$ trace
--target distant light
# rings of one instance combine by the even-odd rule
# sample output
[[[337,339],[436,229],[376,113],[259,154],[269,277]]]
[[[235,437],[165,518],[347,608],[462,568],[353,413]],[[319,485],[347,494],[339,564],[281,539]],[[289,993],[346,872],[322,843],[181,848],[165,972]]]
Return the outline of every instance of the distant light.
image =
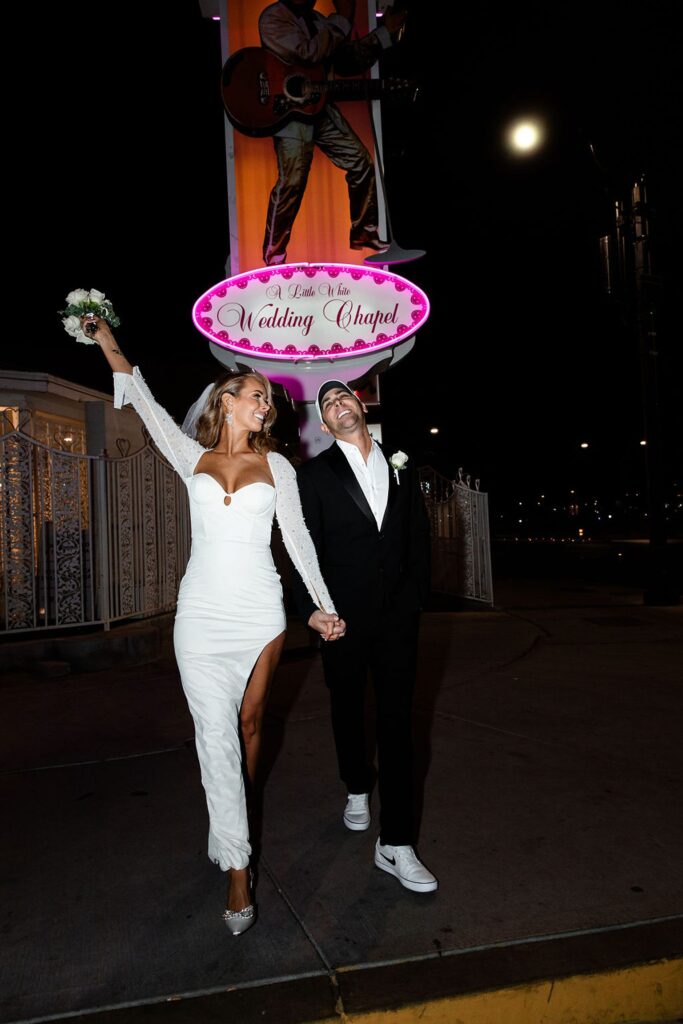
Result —
[[[433,427],[431,428],[430,429],[430,434],[435,435],[439,433],[439,428],[437,427]]]
[[[216,21],[220,21],[220,16],[212,16],[211,20]]]
[[[543,141],[544,133],[541,123],[537,120],[529,118],[515,122],[507,131],[507,144],[510,151],[518,155],[529,155],[539,148]]]
[[[585,442],[583,442],[579,445],[582,449],[586,449],[589,447],[589,443]]]
[[[640,446],[645,446],[647,445],[647,441],[646,440],[642,440],[639,442]]]

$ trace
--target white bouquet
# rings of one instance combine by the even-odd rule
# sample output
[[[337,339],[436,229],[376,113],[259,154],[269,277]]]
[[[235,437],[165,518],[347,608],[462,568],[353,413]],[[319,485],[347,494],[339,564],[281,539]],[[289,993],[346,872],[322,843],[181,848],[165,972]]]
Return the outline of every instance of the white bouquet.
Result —
[[[67,333],[78,341],[85,344],[97,344],[94,339],[83,332],[81,324],[81,317],[93,315],[103,318],[112,327],[119,327],[120,321],[113,309],[112,304],[103,293],[95,289],[88,291],[84,289],[76,289],[68,294],[66,298],[67,307],[59,313],[63,318],[62,323]]]

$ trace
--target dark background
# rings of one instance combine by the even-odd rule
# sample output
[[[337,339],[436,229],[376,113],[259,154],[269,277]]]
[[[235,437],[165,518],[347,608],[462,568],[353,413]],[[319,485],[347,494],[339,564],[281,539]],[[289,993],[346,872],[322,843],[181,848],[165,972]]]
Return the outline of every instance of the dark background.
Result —
[[[534,490],[580,486],[610,495],[643,482],[642,414],[637,343],[603,292],[597,240],[610,224],[610,196],[625,194],[630,176],[646,170],[656,217],[657,268],[663,279],[660,332],[667,482],[683,479],[680,320],[681,180],[679,41],[672,2],[636,3],[411,4],[404,42],[383,59],[383,72],[415,75],[421,86],[418,103],[385,112],[386,177],[395,236],[403,246],[426,248],[427,258],[398,269],[428,291],[433,313],[412,354],[383,378],[382,420],[391,438],[450,476],[462,465],[501,501]],[[15,87],[31,96],[23,122],[28,186],[19,202],[21,259],[13,260],[31,317],[2,355],[4,368],[45,371],[108,391],[111,377],[98,350],[77,345],[63,332],[57,313],[73,287],[105,290],[123,321],[118,337],[130,360],[139,364],[158,399],[180,418],[218,366],[190,322],[195,297],[224,276],[228,241],[218,23],[202,19],[197,0],[184,0],[160,9],[127,0],[115,3],[53,5],[36,28],[42,59],[26,62]],[[520,113],[541,113],[551,130],[545,150],[532,160],[512,160],[501,145],[505,121]],[[292,437],[297,418],[283,408],[280,433]],[[590,156],[589,141],[595,146],[602,170]]]

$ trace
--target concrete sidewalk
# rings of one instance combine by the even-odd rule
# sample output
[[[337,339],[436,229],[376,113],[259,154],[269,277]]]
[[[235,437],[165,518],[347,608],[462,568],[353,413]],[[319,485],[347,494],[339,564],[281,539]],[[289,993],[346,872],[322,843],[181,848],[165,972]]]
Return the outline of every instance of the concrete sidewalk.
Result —
[[[338,782],[324,685],[317,655],[291,648],[278,671],[269,705],[264,742],[262,815],[256,817],[259,922],[237,942],[227,935],[220,918],[225,878],[206,860],[206,814],[187,714],[171,652],[144,666],[54,678],[9,674],[2,685],[2,785],[6,854],[1,886],[4,952],[0,978],[0,1021],[31,1020],[97,1009],[99,1022],[174,1016],[176,1020],[292,1021],[379,1019],[377,1013],[532,983],[560,985],[560,979],[670,961],[683,952],[683,827],[683,745],[679,739],[683,694],[683,608],[644,608],[627,588],[500,581],[500,611],[432,612],[424,617],[416,711],[422,858],[441,880],[438,894],[412,895],[371,865],[376,830],[350,834],[340,823],[345,793]],[[665,966],[638,982],[651,999],[615,1021],[680,1017],[675,974]]]

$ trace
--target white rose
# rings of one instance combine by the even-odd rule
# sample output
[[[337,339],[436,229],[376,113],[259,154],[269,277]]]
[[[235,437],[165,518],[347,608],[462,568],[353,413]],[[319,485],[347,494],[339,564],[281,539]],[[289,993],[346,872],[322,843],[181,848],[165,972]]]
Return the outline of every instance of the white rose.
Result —
[[[89,297],[88,291],[84,289],[76,289],[68,294],[66,298],[67,305],[80,305],[80,304],[88,301]]]
[[[408,460],[408,455],[404,452],[399,450],[391,456],[390,463],[392,467],[397,470],[400,470],[404,468]]]
[[[90,300],[95,303],[101,304],[105,299],[105,294],[100,291],[95,289],[91,289],[89,295]]]
[[[72,315],[62,320],[63,325],[68,334],[73,337],[79,342],[85,344],[97,344],[96,341],[83,333],[80,320],[77,316]]]
[[[80,319],[76,315],[71,315],[61,321],[67,333],[76,338],[81,331]]]

